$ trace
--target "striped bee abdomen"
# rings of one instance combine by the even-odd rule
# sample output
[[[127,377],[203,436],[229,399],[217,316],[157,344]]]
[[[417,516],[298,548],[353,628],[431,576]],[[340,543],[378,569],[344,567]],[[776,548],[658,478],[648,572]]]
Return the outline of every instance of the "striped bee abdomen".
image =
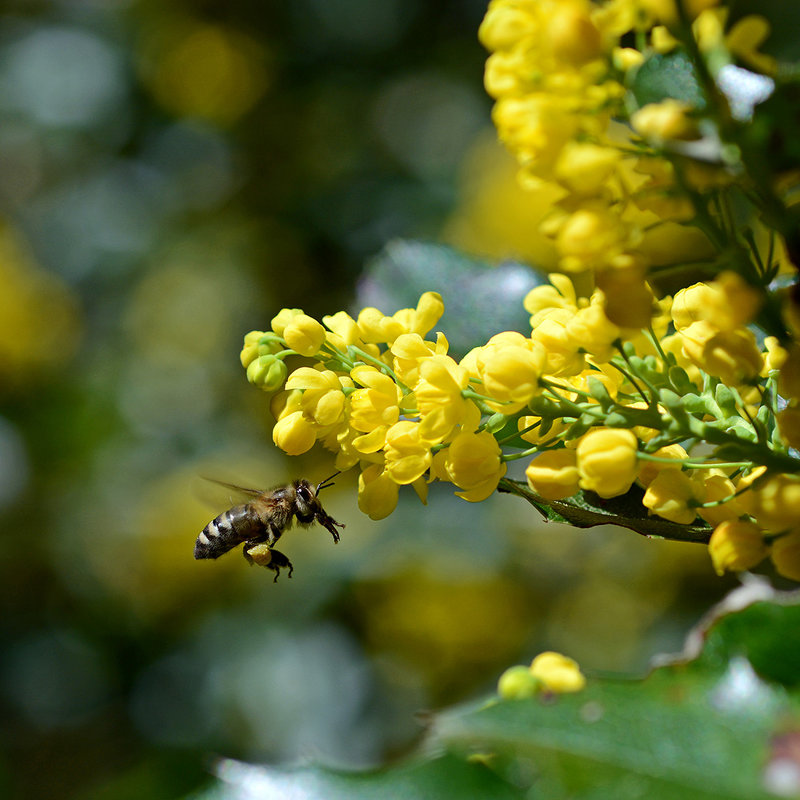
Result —
[[[249,504],[236,506],[226,511],[207,524],[196,540],[194,551],[194,559],[215,559],[227,552],[237,545],[249,539],[265,536],[265,528],[258,515],[254,513]]]

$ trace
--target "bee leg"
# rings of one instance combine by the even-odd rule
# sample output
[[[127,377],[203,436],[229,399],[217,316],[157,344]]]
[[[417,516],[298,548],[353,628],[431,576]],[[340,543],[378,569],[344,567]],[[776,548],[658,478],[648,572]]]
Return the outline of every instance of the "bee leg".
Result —
[[[252,565],[254,564],[265,567],[275,572],[274,582],[276,582],[281,568],[288,568],[290,578],[293,571],[293,566],[289,559],[281,552],[273,549],[261,538],[248,540],[245,544],[243,550],[243,554],[246,560]]]
[[[244,544],[243,551],[243,555],[245,559],[251,566],[256,564],[260,565],[264,565],[264,558],[267,554],[267,563],[270,560],[268,556],[270,552],[268,546],[265,542],[265,537],[261,536],[247,540]],[[254,552],[251,554],[251,549]]]
[[[271,563],[264,565],[276,572],[273,582],[277,582],[281,567],[289,570],[288,577],[291,578],[293,570],[293,566],[290,560],[282,553],[276,550],[271,550],[272,557],[270,562]]]

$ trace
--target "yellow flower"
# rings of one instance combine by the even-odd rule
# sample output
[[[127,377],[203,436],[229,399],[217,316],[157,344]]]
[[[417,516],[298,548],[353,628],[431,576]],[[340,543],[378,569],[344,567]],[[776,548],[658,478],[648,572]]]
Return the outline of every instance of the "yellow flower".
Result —
[[[566,311],[571,315],[577,312],[577,301],[574,286],[569,277],[556,273],[551,273],[549,277],[550,285],[546,284],[532,289],[525,297],[523,303],[525,309],[531,316],[531,326],[534,331],[542,321],[555,311]]]
[[[713,531],[708,547],[714,568],[718,575],[722,575],[726,571],[741,571],[749,569],[761,562],[768,552],[768,548],[764,541],[761,529],[755,523],[739,520],[726,520],[719,524]]]
[[[763,364],[763,358],[757,346],[754,334],[745,327],[727,331],[720,331],[711,323],[705,320],[699,320],[680,331],[684,353],[694,363],[704,371],[719,378],[726,384],[735,385],[760,374]]]
[[[533,459],[526,470],[526,476],[528,484],[532,490],[547,500],[559,500],[574,495],[579,489],[579,475],[576,452],[572,449],[561,449],[542,452]]]
[[[322,322],[331,331],[333,335],[328,337],[332,344],[338,349],[345,350],[347,346],[357,344],[360,339],[360,332],[357,322],[347,313],[343,311],[339,311],[334,314],[322,317]]]
[[[458,424],[462,424],[467,416],[472,416],[475,405],[463,398],[461,392],[469,386],[469,372],[447,355],[434,355],[420,362],[420,379],[413,389],[421,419],[421,426],[424,437],[430,440],[445,440]]]
[[[585,687],[586,680],[581,672],[577,662],[559,653],[548,651],[540,654],[533,659],[530,669],[532,675],[542,681],[545,687],[553,692],[560,693],[578,692]]]
[[[587,202],[563,220],[558,226],[556,244],[561,257],[559,263],[562,270],[574,273],[593,268],[602,268],[613,263],[613,259],[626,249],[633,235],[627,224],[623,222],[618,213],[598,202]]]
[[[674,459],[674,463],[668,463],[652,461],[643,459],[640,465],[639,471],[637,475],[637,482],[644,487],[647,488],[662,470],[679,470],[683,467],[681,461],[687,458],[688,454],[683,447],[677,444],[673,444],[661,448],[655,451],[652,455],[662,458]]]
[[[308,367],[302,367],[295,370],[286,382],[287,390],[303,390],[300,406],[305,415],[322,427],[333,425],[343,421],[345,412],[345,398],[342,381],[347,385],[353,385],[349,378],[342,378],[333,371]]]
[[[437,323],[445,309],[440,294],[433,292],[424,292],[415,309],[401,309],[391,316],[386,316],[376,308],[368,307],[362,310],[359,314],[357,322],[361,337],[366,343],[386,343],[390,345],[402,334],[413,333],[423,336]]]
[[[694,504],[700,502],[698,488],[688,475],[681,471],[673,469],[665,469],[660,471],[648,486],[642,502],[651,512],[666,519],[679,524],[689,525],[695,520],[697,513]]]
[[[683,140],[694,139],[698,137],[697,126],[690,116],[692,107],[682,101],[671,98],[667,98],[659,102],[646,105],[632,114],[630,119],[632,127],[638,133],[646,138],[658,141],[669,140]]]
[[[437,339],[436,343],[424,340],[418,333],[408,333],[397,337],[390,348],[393,358],[393,369],[399,381],[409,387],[415,387],[419,380],[421,363],[434,355],[446,355],[449,347],[446,337],[442,333],[437,334]]]
[[[321,323],[306,314],[297,314],[284,326],[283,335],[288,347],[303,356],[310,357],[317,354],[325,341],[326,333],[325,329]]]
[[[774,540],[771,552],[771,557],[777,571],[781,575],[795,581],[800,581],[800,530],[795,530]]]
[[[615,497],[626,493],[636,478],[638,464],[636,436],[629,430],[625,429],[598,428],[590,431],[582,437],[577,447],[577,455],[581,488],[593,491],[604,498]]]
[[[371,464],[363,469],[359,476],[358,483],[358,504],[360,510],[374,520],[383,519],[392,513],[397,506],[399,493],[398,484],[386,473],[382,464]]]
[[[577,0],[562,0],[553,6],[551,11],[547,16],[547,25],[544,33],[547,43],[556,59],[572,66],[578,66],[600,57],[603,52],[602,41],[600,32],[593,23],[591,17],[591,4]]]
[[[707,508],[697,507],[697,512],[706,522],[715,527],[724,521],[737,519],[743,515],[743,508],[734,496],[736,488],[728,476],[720,472],[714,471],[709,474],[709,470],[699,470],[694,477],[695,481],[699,485],[703,503],[717,502],[731,498],[726,502]]]
[[[609,362],[615,351],[613,343],[621,337],[621,329],[607,318],[602,305],[602,297],[596,293],[592,298],[593,302],[587,307],[579,310],[567,326],[568,335],[575,341],[579,342],[582,349],[591,354],[597,363]]]
[[[521,39],[538,33],[540,29],[537,23],[536,10],[531,3],[509,3],[502,0],[492,0],[478,31],[479,42],[487,49],[493,51],[510,48]]]
[[[762,301],[762,295],[747,283],[736,273],[726,271],[718,275],[716,280],[710,283],[698,283],[680,290],[674,296],[671,310],[673,321],[677,330],[683,330],[696,321],[706,320],[719,330],[729,331],[749,323],[758,311]]]
[[[374,367],[363,365],[354,368],[351,372],[352,379],[363,387],[352,392],[350,396],[350,423],[354,429],[365,434],[353,440],[353,446],[361,453],[372,453],[384,448],[387,430],[399,420],[402,392],[392,379]]]
[[[502,451],[494,437],[486,431],[474,433],[460,433],[452,441],[447,449],[445,468],[451,482],[465,491],[456,492],[457,495],[471,502],[483,501],[495,490],[500,479],[505,475],[507,467],[501,460]]]
[[[302,411],[294,411],[280,418],[276,423],[273,429],[273,441],[281,449],[289,455],[299,455],[310,450],[316,440],[316,430],[313,424],[305,418]]]
[[[386,471],[391,479],[396,483],[402,485],[411,484],[425,473],[430,466],[432,461],[431,447],[432,443],[422,438],[419,423],[408,420],[401,420],[393,425],[386,433],[385,453],[386,465]]]
[[[305,314],[302,309],[294,308],[284,308],[271,320],[271,329],[279,336],[283,336],[285,328],[294,317]]]
[[[555,177],[566,187],[578,194],[592,195],[598,193],[615,172],[622,157],[621,151],[616,148],[589,143],[572,141],[567,143],[562,149],[555,166]]]
[[[763,529],[773,532],[784,531],[795,527],[800,519],[800,477],[794,475],[776,474],[741,497],[745,500],[746,510],[752,515]]]
[[[546,363],[543,371],[548,375],[559,376],[572,376],[581,373],[585,366],[585,356],[579,352],[580,344],[569,336],[568,323],[573,314],[567,309],[553,311],[547,318],[541,320],[532,333],[531,339],[542,346],[546,354]]]
[[[494,336],[483,346],[472,352],[477,371],[483,384],[481,392],[496,401],[487,403],[493,410],[508,414],[521,410],[540,390],[539,383],[546,361],[546,353],[541,344],[514,332],[503,332]]]
[[[726,36],[726,45],[731,52],[752,68],[766,75],[774,75],[777,70],[777,62],[774,57],[758,52],[758,48],[768,37],[770,33],[770,26],[768,20],[759,15],[747,15],[736,22]]]

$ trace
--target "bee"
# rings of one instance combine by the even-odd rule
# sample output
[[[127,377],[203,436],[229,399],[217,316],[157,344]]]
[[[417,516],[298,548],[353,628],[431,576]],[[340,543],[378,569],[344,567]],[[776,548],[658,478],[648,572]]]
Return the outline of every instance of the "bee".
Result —
[[[345,527],[343,523],[337,522],[324,511],[318,497],[321,490],[330,486],[337,472],[314,487],[308,480],[298,479],[287,485],[264,491],[246,488],[219,481],[215,482],[250,496],[250,501],[230,508],[207,524],[196,540],[194,550],[194,559],[215,559],[244,542],[243,555],[250,564],[259,564],[274,571],[276,582],[282,568],[288,569],[290,578],[294,567],[285,555],[274,549],[274,545],[295,520],[301,525],[310,525],[316,521],[332,534],[334,543],[338,543],[340,536],[337,527]]]

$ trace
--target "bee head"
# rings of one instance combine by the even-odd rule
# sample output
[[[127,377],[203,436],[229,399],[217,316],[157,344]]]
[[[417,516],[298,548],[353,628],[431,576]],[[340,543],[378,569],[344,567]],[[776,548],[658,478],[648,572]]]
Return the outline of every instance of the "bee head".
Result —
[[[295,481],[296,511],[296,515],[299,522],[304,523],[308,523],[313,521],[321,510],[321,504],[318,499],[318,495],[321,490],[332,485],[332,479],[340,473],[337,472],[314,487],[305,479]]]

